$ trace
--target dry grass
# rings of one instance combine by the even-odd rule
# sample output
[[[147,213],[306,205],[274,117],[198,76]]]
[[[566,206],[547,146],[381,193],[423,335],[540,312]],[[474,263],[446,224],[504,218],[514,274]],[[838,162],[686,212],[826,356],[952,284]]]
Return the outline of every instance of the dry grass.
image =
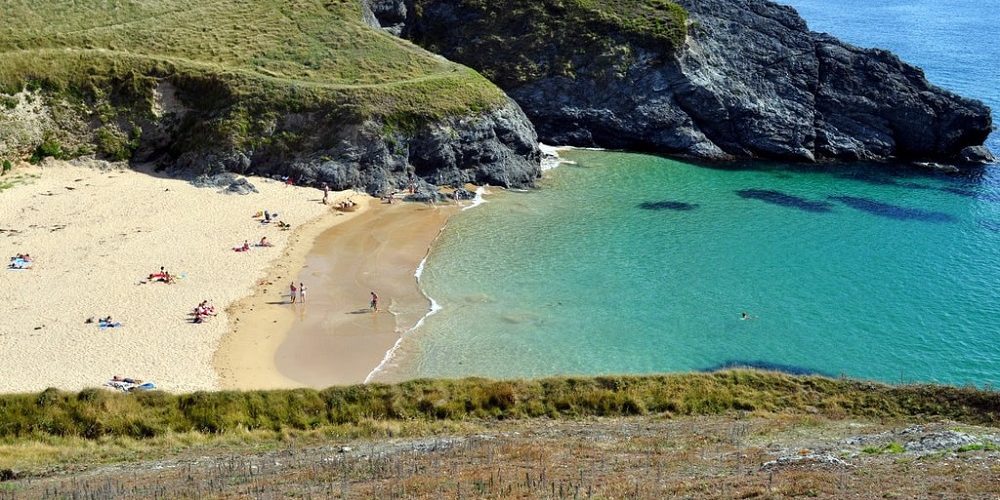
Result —
[[[414,439],[345,442],[332,437],[323,444],[290,438],[268,449],[247,449],[235,455],[231,449],[199,449],[174,455],[171,459],[123,464],[85,472],[61,472],[47,479],[9,483],[8,490],[26,496],[80,496],[91,498],[167,496],[177,498],[294,497],[313,498],[718,498],[775,498],[808,497],[834,498],[911,497],[935,493],[949,497],[988,497],[1000,493],[996,452],[954,457],[931,455],[905,461],[886,455],[848,457],[849,465],[800,464],[782,467],[761,467],[764,462],[817,442],[773,434],[772,417],[747,419],[715,416],[666,419],[647,417],[571,420],[538,420],[499,423],[486,429]],[[839,440],[862,428],[885,429],[886,425],[868,421],[845,422],[818,418],[812,424],[826,446],[837,449]],[[745,429],[766,439],[759,442],[741,439],[739,429]]]

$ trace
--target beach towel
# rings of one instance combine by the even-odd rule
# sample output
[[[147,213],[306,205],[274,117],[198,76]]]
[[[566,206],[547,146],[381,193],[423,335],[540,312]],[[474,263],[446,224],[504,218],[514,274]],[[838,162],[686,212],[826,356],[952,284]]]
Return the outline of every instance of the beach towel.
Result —
[[[132,382],[109,380],[102,385],[108,388],[125,392],[145,391],[156,390],[157,386],[152,382],[146,382],[141,384],[137,384]]]
[[[14,270],[23,270],[30,269],[34,263],[30,261],[26,261],[22,259],[15,259],[11,261],[7,269]]]
[[[107,323],[100,323],[99,325],[99,329],[104,330],[110,328],[118,328],[123,326],[120,322],[114,322],[109,324]]]

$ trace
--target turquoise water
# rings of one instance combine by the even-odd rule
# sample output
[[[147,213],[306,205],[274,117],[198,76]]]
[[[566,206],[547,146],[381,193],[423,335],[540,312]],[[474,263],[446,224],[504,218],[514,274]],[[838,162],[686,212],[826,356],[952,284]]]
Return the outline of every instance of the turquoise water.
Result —
[[[485,204],[454,217],[431,252],[420,282],[442,308],[404,342],[391,369],[399,377],[484,375],[498,378],[567,374],[640,373],[703,370],[734,363],[891,381],[930,381],[979,385],[1000,383],[1000,173],[994,168],[954,178],[875,166],[810,167],[757,164],[711,169],[651,156],[610,152],[570,151],[563,156],[577,163],[548,172],[538,191],[500,193]],[[954,90],[998,105],[996,66],[977,67],[975,61],[1000,61],[1000,49],[989,46],[990,16],[985,7],[955,2],[829,2],[794,0],[814,29],[829,31],[857,44],[896,49],[910,61],[926,66],[929,78]],[[960,34],[949,34],[939,16],[943,8]],[[741,311],[748,311],[754,319],[740,321]]]

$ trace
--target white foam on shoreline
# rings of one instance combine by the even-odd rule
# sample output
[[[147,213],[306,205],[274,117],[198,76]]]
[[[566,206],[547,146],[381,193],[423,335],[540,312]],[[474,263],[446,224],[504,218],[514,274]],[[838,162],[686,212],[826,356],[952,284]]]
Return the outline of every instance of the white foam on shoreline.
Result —
[[[479,186],[475,192],[475,196],[470,205],[466,206],[461,209],[463,211],[476,207],[483,204],[487,202],[483,196],[486,192],[485,186]]]
[[[599,151],[601,148],[579,148],[571,146],[555,146],[547,145],[543,143],[539,143],[539,147],[542,153],[541,168],[543,172],[557,167],[564,164],[576,165],[576,162],[564,159],[560,156],[560,152],[578,149]]]
[[[404,339],[410,334],[418,329],[425,323],[426,319],[443,309],[444,308],[425,292],[421,285],[420,280],[426,265],[430,252],[430,247],[426,254],[417,267],[414,274],[418,288],[423,296],[429,301],[430,305],[427,312],[410,328],[403,332],[391,348],[387,350],[382,360],[365,378],[363,383],[366,384],[370,383],[374,377],[385,369],[401,346]],[[440,229],[440,231],[434,241],[442,234],[447,224]],[[477,198],[481,197],[480,191],[485,189],[481,187],[477,189]],[[435,242],[431,242],[432,249]]]

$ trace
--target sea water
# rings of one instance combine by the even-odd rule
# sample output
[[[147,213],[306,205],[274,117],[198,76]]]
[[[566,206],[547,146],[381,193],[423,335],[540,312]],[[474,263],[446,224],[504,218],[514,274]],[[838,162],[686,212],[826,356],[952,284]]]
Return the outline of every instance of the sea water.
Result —
[[[897,382],[924,381],[983,385],[1000,383],[1000,173],[997,166],[953,177],[880,165],[814,166],[748,163],[708,168],[653,156],[614,152],[570,151],[561,153],[570,162],[548,172],[536,191],[496,193],[489,202],[453,217],[432,250],[420,277],[423,288],[442,308],[406,339],[388,371],[396,378],[447,376],[531,377],[562,374],[605,374],[695,371],[741,364]],[[998,107],[1000,95],[995,88],[1000,50],[989,42],[993,19],[987,2],[930,1],[840,2],[793,0],[813,29],[830,32],[858,45],[887,47],[926,69],[931,81]]]

